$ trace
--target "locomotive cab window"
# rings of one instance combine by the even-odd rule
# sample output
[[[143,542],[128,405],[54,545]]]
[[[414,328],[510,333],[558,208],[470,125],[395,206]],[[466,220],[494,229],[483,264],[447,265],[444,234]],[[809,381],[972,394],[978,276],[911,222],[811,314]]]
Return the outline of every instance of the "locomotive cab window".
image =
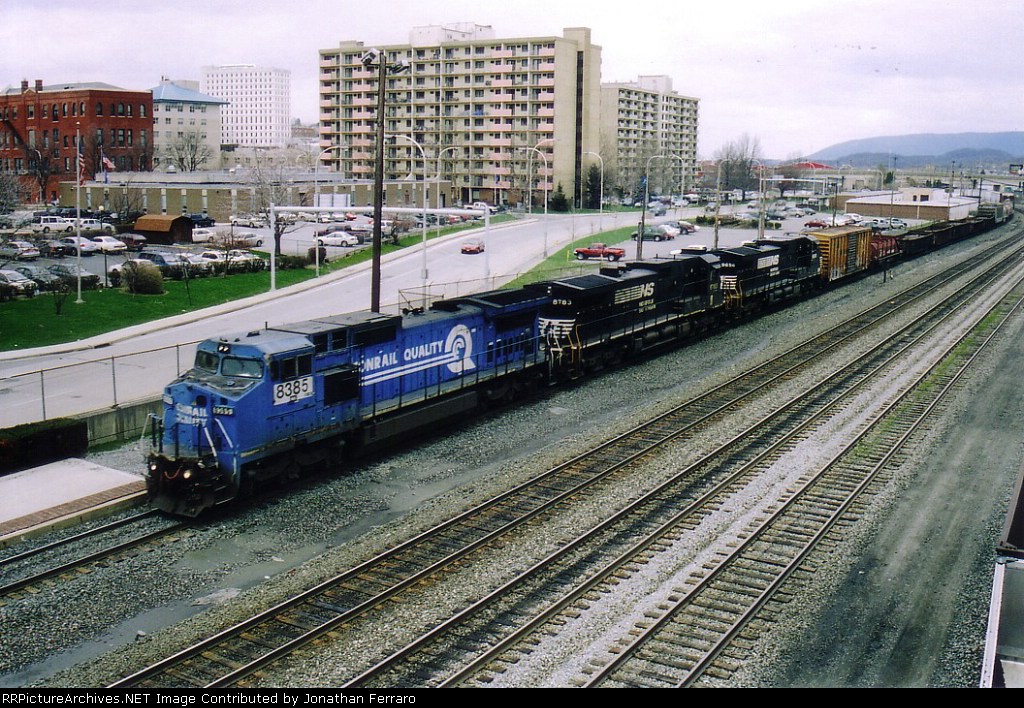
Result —
[[[230,377],[249,378],[258,379],[262,377],[263,373],[262,361],[255,359],[249,359],[227,356],[221,361],[221,375]]]
[[[271,362],[271,378],[275,381],[285,381],[311,375],[312,371],[312,354],[303,354],[287,358],[275,360]]]

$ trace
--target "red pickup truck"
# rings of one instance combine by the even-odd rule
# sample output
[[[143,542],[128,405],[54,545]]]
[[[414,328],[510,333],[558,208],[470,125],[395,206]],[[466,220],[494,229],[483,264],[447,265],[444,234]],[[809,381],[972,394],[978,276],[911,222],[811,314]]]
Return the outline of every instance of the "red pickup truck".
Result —
[[[575,257],[580,260],[585,260],[591,258],[599,258],[611,261],[617,261],[625,256],[625,250],[621,248],[611,247],[601,243],[596,243],[586,247],[575,248]]]

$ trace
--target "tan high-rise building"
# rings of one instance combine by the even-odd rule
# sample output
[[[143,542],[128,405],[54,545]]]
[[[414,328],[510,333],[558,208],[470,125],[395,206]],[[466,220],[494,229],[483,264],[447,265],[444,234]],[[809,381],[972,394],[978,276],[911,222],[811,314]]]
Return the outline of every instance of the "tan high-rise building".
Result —
[[[601,121],[602,147],[606,170],[610,178],[607,190],[619,188],[628,196],[639,190],[643,175],[649,174],[650,192],[662,194],[678,194],[689,190],[694,183],[697,171],[698,99],[679,95],[673,91],[670,76],[641,76],[634,82],[602,84]]]
[[[390,65],[407,64],[407,70],[388,72],[385,88],[385,132],[406,137],[386,141],[385,179],[432,179],[439,174],[453,183],[453,200],[467,205],[477,200],[495,204],[529,204],[532,184],[532,205],[541,207],[546,189],[550,197],[560,186],[568,200],[577,201],[588,153],[599,151],[601,48],[591,43],[589,28],[566,28],[561,36],[514,38],[497,38],[491,26],[462,24],[413,28],[407,45],[374,47],[357,41],[342,42],[337,48],[320,50],[320,128],[322,165],[354,178],[373,178],[379,65],[371,63],[370,49],[380,50]]]

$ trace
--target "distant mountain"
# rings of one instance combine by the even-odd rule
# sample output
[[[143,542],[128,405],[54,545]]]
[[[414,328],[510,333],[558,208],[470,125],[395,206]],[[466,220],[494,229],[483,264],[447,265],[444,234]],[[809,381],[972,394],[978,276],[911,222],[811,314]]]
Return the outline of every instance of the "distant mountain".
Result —
[[[953,161],[967,165],[1000,166],[1024,161],[1024,132],[1003,132],[997,133],[923,134],[869,138],[842,142],[807,156],[808,160],[861,167],[889,164],[893,156],[897,157],[897,165],[905,167],[918,167],[948,165]]]

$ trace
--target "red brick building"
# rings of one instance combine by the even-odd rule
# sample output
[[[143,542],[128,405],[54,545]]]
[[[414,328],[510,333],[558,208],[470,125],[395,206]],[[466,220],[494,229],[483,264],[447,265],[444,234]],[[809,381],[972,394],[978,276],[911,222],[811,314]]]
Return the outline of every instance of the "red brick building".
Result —
[[[153,100],[151,91],[127,90],[101,83],[86,83],[42,86],[42,80],[36,80],[33,87],[24,79],[20,88],[0,93],[0,172],[17,175],[24,186],[24,200],[30,202],[48,202],[57,200],[60,182],[76,180],[76,149],[80,135],[83,177],[90,180],[106,171],[113,173],[147,171],[152,167]]]

